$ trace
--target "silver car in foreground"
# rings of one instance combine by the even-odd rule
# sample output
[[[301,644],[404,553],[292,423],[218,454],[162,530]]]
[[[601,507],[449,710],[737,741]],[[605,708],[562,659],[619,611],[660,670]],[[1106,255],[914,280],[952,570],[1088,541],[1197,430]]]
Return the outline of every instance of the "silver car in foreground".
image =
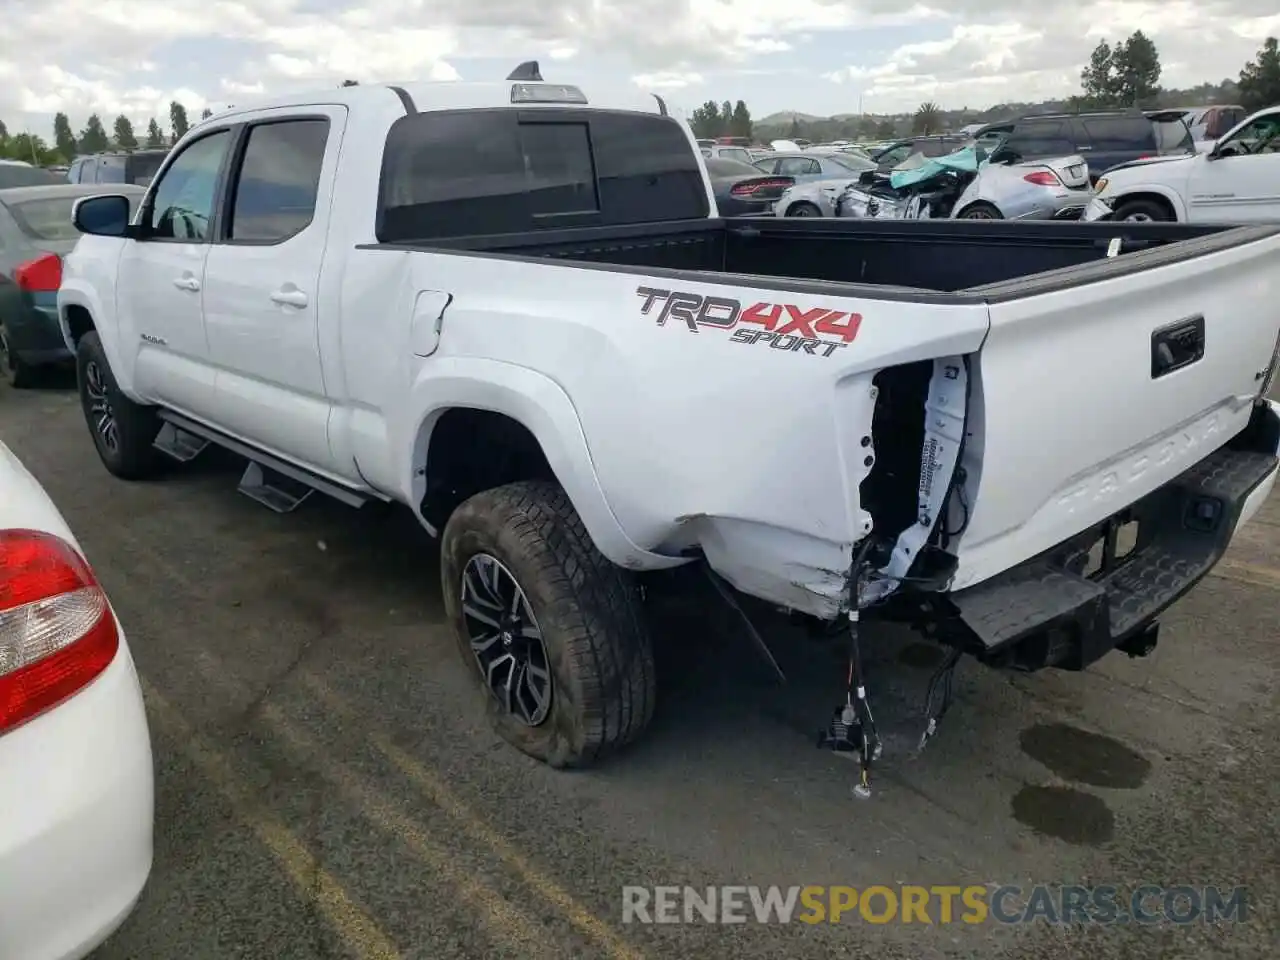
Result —
[[[899,219],[921,218],[1055,220],[1080,220],[1093,195],[1087,162],[1079,155],[1062,158],[1010,164],[980,163],[976,171],[941,170],[935,178],[897,190],[890,186],[887,177],[867,178],[852,184],[834,200],[835,216]]]

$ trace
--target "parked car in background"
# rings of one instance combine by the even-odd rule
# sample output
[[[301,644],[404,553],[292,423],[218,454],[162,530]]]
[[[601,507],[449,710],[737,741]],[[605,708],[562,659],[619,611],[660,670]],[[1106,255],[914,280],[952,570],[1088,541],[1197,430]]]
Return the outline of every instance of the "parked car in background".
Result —
[[[148,185],[169,152],[168,148],[157,148],[123,152],[103,153],[77,158],[68,169],[66,178],[68,182],[75,183],[119,184]]]
[[[1096,195],[1085,214],[1087,220],[1165,221],[1238,223],[1280,220],[1280,106],[1257,112],[1217,141],[1209,151],[1145,159],[1111,169],[1097,182]]]
[[[704,158],[730,160],[749,165],[754,161],[756,155],[752,151],[745,147],[734,145],[713,145],[709,147],[702,147],[701,152]]]
[[[775,203],[785,190],[794,184],[794,180],[789,177],[765,174],[755,166],[734,160],[713,158],[704,160],[720,216],[731,216],[770,213]]]
[[[56,173],[36,167],[26,162],[6,159],[0,159],[0,189],[38,185],[66,183],[65,177]]]
[[[72,361],[60,329],[55,301],[62,273],[62,256],[71,251],[79,236],[71,217],[76,199],[102,192],[97,187],[59,183],[0,189],[0,377],[16,388],[29,386],[37,377],[42,366]],[[130,185],[119,185],[119,192],[131,198],[135,209],[146,189]]]
[[[1080,220],[1093,194],[1088,177],[1088,166],[1080,155],[1035,163],[1001,164],[990,162],[980,148],[970,147],[942,158],[926,159],[914,169],[866,175],[835,198],[835,216],[884,219],[1059,220]]]
[[[18,459],[0,441],[0,956],[8,960],[79,960],[98,947],[132,911],[147,881],[153,857],[154,780],[150,738],[139,681],[125,637],[98,579],[60,513]]]
[[[888,172],[917,153],[929,158],[944,156],[962,148],[970,142],[969,138],[955,135],[939,135],[935,136],[921,136],[894,141],[871,153],[871,158],[882,172]]]
[[[990,152],[992,163],[1036,161],[1079,154],[1087,160],[1092,181],[1114,166],[1141,158],[1192,153],[1193,143],[1180,110],[1143,112],[1136,109],[1076,114],[1057,114],[1025,117],[1015,121],[990,124],[975,135],[975,141]]]
[[[1240,105],[1213,105],[1188,109],[1183,113],[1183,118],[1191,133],[1193,139],[1198,146],[1202,144],[1208,145],[1224,136],[1248,117],[1247,111]]]
[[[812,154],[805,152],[767,154],[753,162],[753,166],[765,173],[792,177],[798,184],[818,180],[855,176],[867,170],[876,170],[876,162],[851,154]]]

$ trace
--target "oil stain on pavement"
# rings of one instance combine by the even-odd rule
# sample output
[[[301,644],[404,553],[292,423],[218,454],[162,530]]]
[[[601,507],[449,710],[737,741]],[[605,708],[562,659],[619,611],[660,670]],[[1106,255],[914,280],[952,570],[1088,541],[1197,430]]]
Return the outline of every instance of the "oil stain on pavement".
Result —
[[[1113,813],[1100,797],[1071,787],[1026,785],[1012,799],[1012,813],[1017,821],[1040,833],[1077,845],[1097,846],[1108,842],[1114,835],[1115,822]]]
[[[1022,732],[1020,739],[1022,751],[1063,779],[1083,784],[1116,789],[1136,789],[1145,782],[1151,770],[1151,763],[1145,757],[1113,738],[1084,730],[1064,723],[1034,724]]]

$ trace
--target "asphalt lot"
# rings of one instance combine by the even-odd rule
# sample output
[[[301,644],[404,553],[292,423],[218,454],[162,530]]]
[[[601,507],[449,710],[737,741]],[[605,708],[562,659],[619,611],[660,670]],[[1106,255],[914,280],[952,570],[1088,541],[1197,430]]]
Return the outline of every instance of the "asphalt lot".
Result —
[[[1280,505],[1275,498],[1215,573],[1172,611],[1156,654],[1142,661],[1114,654],[1084,674],[1003,675],[966,663],[958,676],[958,702],[924,755],[911,756],[925,685],[938,653],[910,636],[879,630],[868,637],[872,690],[887,745],[872,800],[853,799],[854,764],[813,747],[813,736],[837,701],[842,669],[831,654],[778,622],[761,624],[791,680],[777,686],[729,613],[694,596],[666,598],[656,616],[664,694],[648,737],[617,759],[587,773],[557,773],[524,758],[492,736],[443,622],[434,547],[404,511],[366,514],[315,498],[291,516],[277,516],[236,493],[237,463],[216,454],[180,468],[166,481],[135,486],[112,479],[98,463],[72,391],[55,385],[31,392],[0,389],[0,434],[45,485],[82,541],[124,623],[146,689],[158,772],[156,863],[140,908],[94,960],[196,958],[736,958],[1176,958],[1272,956],[1280,934],[1277,894],[1280,824],[1280,665],[1275,604],[1280,595]],[[1249,920],[1228,926],[870,925],[854,917],[838,925],[623,925],[622,885],[1035,883],[1249,885]]]

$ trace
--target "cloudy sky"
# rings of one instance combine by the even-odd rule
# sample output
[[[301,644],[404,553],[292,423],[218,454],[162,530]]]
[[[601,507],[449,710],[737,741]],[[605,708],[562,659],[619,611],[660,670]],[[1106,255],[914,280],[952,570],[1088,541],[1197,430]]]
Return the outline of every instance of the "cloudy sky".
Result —
[[[193,113],[271,93],[333,85],[343,80],[500,79],[521,59],[540,59],[546,79],[579,83],[599,97],[630,86],[659,91],[688,110],[706,99],[744,99],[757,118],[782,109],[817,114],[902,111],[930,98],[947,107],[1033,100],[1075,92],[1081,66],[1099,38],[1118,39],[1141,27],[1157,42],[1164,66],[1163,85],[1184,86],[1235,75],[1268,35],[1280,34],[1277,0],[1079,0],[1071,2],[1008,0],[831,0],[4,0],[0,24],[0,115],[12,133],[28,127],[47,136],[54,112],[66,111],[77,130],[94,110],[107,121],[124,112],[138,127],[155,115],[167,126],[167,103],[176,97]]]

